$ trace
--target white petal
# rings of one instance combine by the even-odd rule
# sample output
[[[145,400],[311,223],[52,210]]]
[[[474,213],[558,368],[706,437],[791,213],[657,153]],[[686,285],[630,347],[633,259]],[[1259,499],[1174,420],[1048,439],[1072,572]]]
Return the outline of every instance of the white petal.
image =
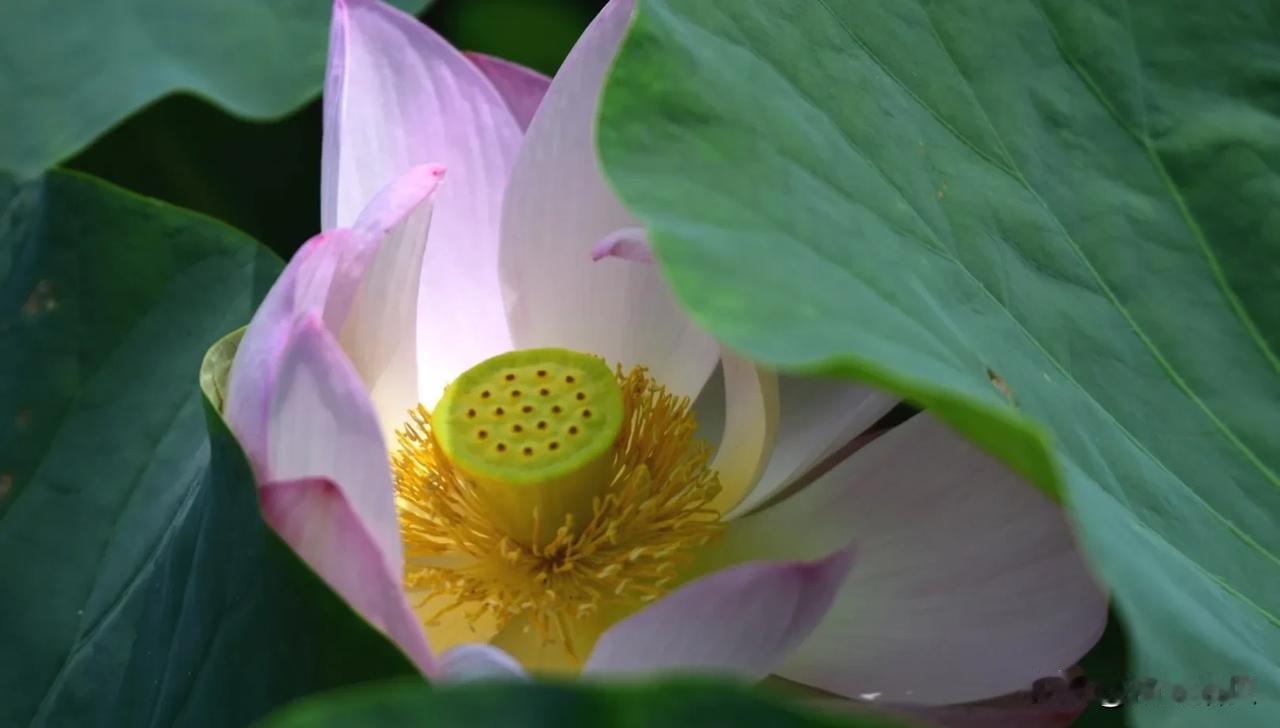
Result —
[[[763,503],[873,424],[897,404],[897,398],[874,389],[839,380],[782,375],[778,379],[780,416],[777,440],[767,467],[754,488],[742,501],[732,515],[744,513]]]
[[[440,163],[449,169],[449,179],[437,195],[424,259],[418,321],[420,387],[424,403],[431,407],[445,383],[480,360],[511,348],[497,275],[498,227],[503,194],[523,133],[499,92],[474,64],[414,17],[374,0],[346,0],[335,3],[325,101],[325,141],[322,190],[324,226],[349,225],[377,190],[416,164]]]
[[[449,649],[440,656],[441,674],[437,682],[451,683],[498,679],[513,680],[527,680],[528,676],[516,660],[502,650],[491,645],[478,643],[467,643]]]
[[[410,169],[375,197],[356,222],[355,232],[372,240],[376,250],[365,271],[350,311],[342,325],[339,340],[368,388],[387,443],[395,442],[395,432],[406,420],[408,411],[419,402],[416,328],[419,281],[432,213],[431,197],[445,171],[440,165],[422,165]]]
[[[878,691],[882,701],[932,705],[979,700],[1026,689],[1033,681],[1073,665],[1095,643],[1105,625],[1106,601],[1095,585],[1075,546],[1061,509],[1038,490],[932,418],[922,414],[878,438],[799,493],[765,510],[732,522],[724,537],[704,555],[710,565],[765,558],[811,558],[853,538],[858,550],[858,566],[843,587],[827,617],[778,672],[783,677],[850,697]]]
[[[603,10],[580,39],[554,79],[534,117],[514,168],[502,217],[500,270],[513,341],[517,347],[557,346],[593,353],[627,366],[642,364],[670,391],[696,397],[714,367],[719,347],[681,312],[656,268],[613,258],[592,262],[593,247],[615,230],[638,227],[637,221],[625,211],[601,175],[594,144],[595,116],[604,75],[630,18],[631,0],[614,0]]]

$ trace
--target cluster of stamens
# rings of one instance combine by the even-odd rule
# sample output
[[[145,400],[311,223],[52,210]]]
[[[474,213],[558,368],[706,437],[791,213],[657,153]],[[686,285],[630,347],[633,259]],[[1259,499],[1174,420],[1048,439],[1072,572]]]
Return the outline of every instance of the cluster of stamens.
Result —
[[[445,453],[428,409],[419,405],[398,437],[399,449],[393,458],[401,527],[406,550],[405,589],[417,599],[428,624],[460,609],[471,623],[492,616],[499,629],[516,617],[525,616],[546,642],[559,644],[576,657],[569,622],[598,614],[605,607],[633,608],[665,594],[693,549],[706,543],[720,531],[719,513],[709,507],[720,489],[716,473],[707,466],[711,447],[695,438],[697,426],[687,398],[672,396],[638,367],[625,374],[619,367],[613,374],[622,393],[621,425],[605,456],[605,470],[581,509],[550,516],[542,504],[530,507],[531,529],[519,534],[494,509],[490,493]],[[550,458],[553,466],[578,438],[589,441],[592,410],[586,406],[535,411],[550,379],[535,372],[524,389],[513,375],[500,403],[496,387],[481,399],[495,401],[491,408],[464,406],[463,417],[476,421],[467,432],[468,447],[478,448],[482,440],[493,466]],[[588,393],[576,391],[573,379],[558,382],[562,394],[591,403]]]

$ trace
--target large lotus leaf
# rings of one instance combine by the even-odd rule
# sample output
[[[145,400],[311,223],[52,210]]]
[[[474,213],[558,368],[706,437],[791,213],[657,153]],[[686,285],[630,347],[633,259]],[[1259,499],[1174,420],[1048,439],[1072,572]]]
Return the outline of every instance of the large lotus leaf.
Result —
[[[326,588],[261,519],[253,478],[237,444],[196,384],[203,354],[223,333],[244,324],[281,267],[280,260],[243,234],[210,219],[144,199],[80,175],[54,173],[24,185],[0,177],[0,655],[0,726],[245,725],[277,705],[312,692],[373,678],[414,673],[406,659]],[[219,347],[210,354],[205,387],[216,401],[218,364],[228,359]]]
[[[278,117],[299,106],[319,92],[323,81],[331,3],[325,0],[49,0],[7,0],[0,21],[0,94],[7,108],[0,116],[0,168],[31,176],[69,156],[134,111],[169,92],[187,91],[202,95],[238,115],[259,119]],[[391,4],[416,12],[429,0],[391,0]]]
[[[701,323],[741,351],[786,368],[842,374],[877,384],[923,405],[1061,498],[1127,629],[1133,678],[1157,679],[1158,696],[1133,707],[1130,720],[1149,726],[1277,725],[1280,714],[1280,243],[1280,5],[1270,0],[1045,0],[1039,1],[643,0],[605,92],[599,135],[606,170],[624,199],[650,227],[661,263],[679,297]],[[1232,679],[1242,696],[1219,704]]]

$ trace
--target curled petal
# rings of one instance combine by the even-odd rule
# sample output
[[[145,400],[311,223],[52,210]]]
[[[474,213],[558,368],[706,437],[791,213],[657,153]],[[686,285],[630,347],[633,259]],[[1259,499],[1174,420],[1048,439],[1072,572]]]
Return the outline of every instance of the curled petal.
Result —
[[[272,478],[265,469],[268,434],[269,408],[280,366],[281,355],[297,317],[310,312],[319,315],[330,332],[342,331],[362,289],[370,290],[352,327],[363,335],[345,335],[348,350],[371,386],[378,382],[397,354],[413,355],[398,348],[398,342],[413,341],[413,310],[404,311],[403,301],[412,299],[416,290],[415,279],[397,281],[391,276],[405,272],[388,270],[403,258],[413,256],[414,230],[421,231],[431,216],[428,202],[443,171],[439,166],[425,165],[411,169],[379,192],[358,220],[356,229],[335,229],[313,237],[292,258],[256,312],[241,341],[231,373],[224,415],[252,462],[260,482]],[[392,296],[389,287],[407,285],[400,296]],[[376,256],[384,262],[369,269]],[[400,314],[394,320],[386,318],[389,311]],[[381,337],[366,345],[365,337]],[[366,275],[372,274],[372,283],[365,284]]]
[[[433,209],[431,199],[445,172],[441,165],[421,165],[411,169],[378,194],[356,221],[355,232],[377,241],[374,254],[365,271],[349,313],[340,330],[340,342],[368,388],[388,443],[394,442],[394,431],[405,422],[407,411],[419,402],[417,329],[419,282]]]
[[[778,424],[779,401],[777,377],[771,372],[756,366],[749,360],[725,350],[722,356],[722,366],[725,394],[723,433],[711,467],[718,473],[722,490],[711,506],[720,513],[730,513],[743,498],[754,491],[757,482],[774,455]]]
[[[733,515],[744,513],[766,502],[864,431],[892,409],[898,402],[897,398],[874,389],[846,381],[782,375],[778,377],[779,420],[777,438],[766,468],[753,488],[743,499]]]
[[[617,230],[604,237],[592,250],[591,257],[593,261],[599,261],[609,257],[614,257],[640,263],[654,263],[654,257],[645,232],[641,227]]]

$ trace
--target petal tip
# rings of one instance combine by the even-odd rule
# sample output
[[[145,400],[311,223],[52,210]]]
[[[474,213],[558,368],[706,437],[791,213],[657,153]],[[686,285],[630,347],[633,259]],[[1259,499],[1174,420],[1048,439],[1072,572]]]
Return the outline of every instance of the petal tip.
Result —
[[[476,680],[507,680],[528,681],[528,675],[517,661],[503,650],[490,644],[472,643],[465,643],[449,649],[440,656],[440,667],[438,680],[445,682],[464,682]]]
[[[592,262],[598,262],[608,257],[615,257],[633,262],[648,263],[654,263],[654,257],[644,229],[640,228],[623,228],[615,231],[607,235],[594,246],[591,253]]]
[[[308,309],[297,314],[294,320],[291,333],[291,338],[298,339],[316,336],[327,330],[321,312],[314,309]]]

